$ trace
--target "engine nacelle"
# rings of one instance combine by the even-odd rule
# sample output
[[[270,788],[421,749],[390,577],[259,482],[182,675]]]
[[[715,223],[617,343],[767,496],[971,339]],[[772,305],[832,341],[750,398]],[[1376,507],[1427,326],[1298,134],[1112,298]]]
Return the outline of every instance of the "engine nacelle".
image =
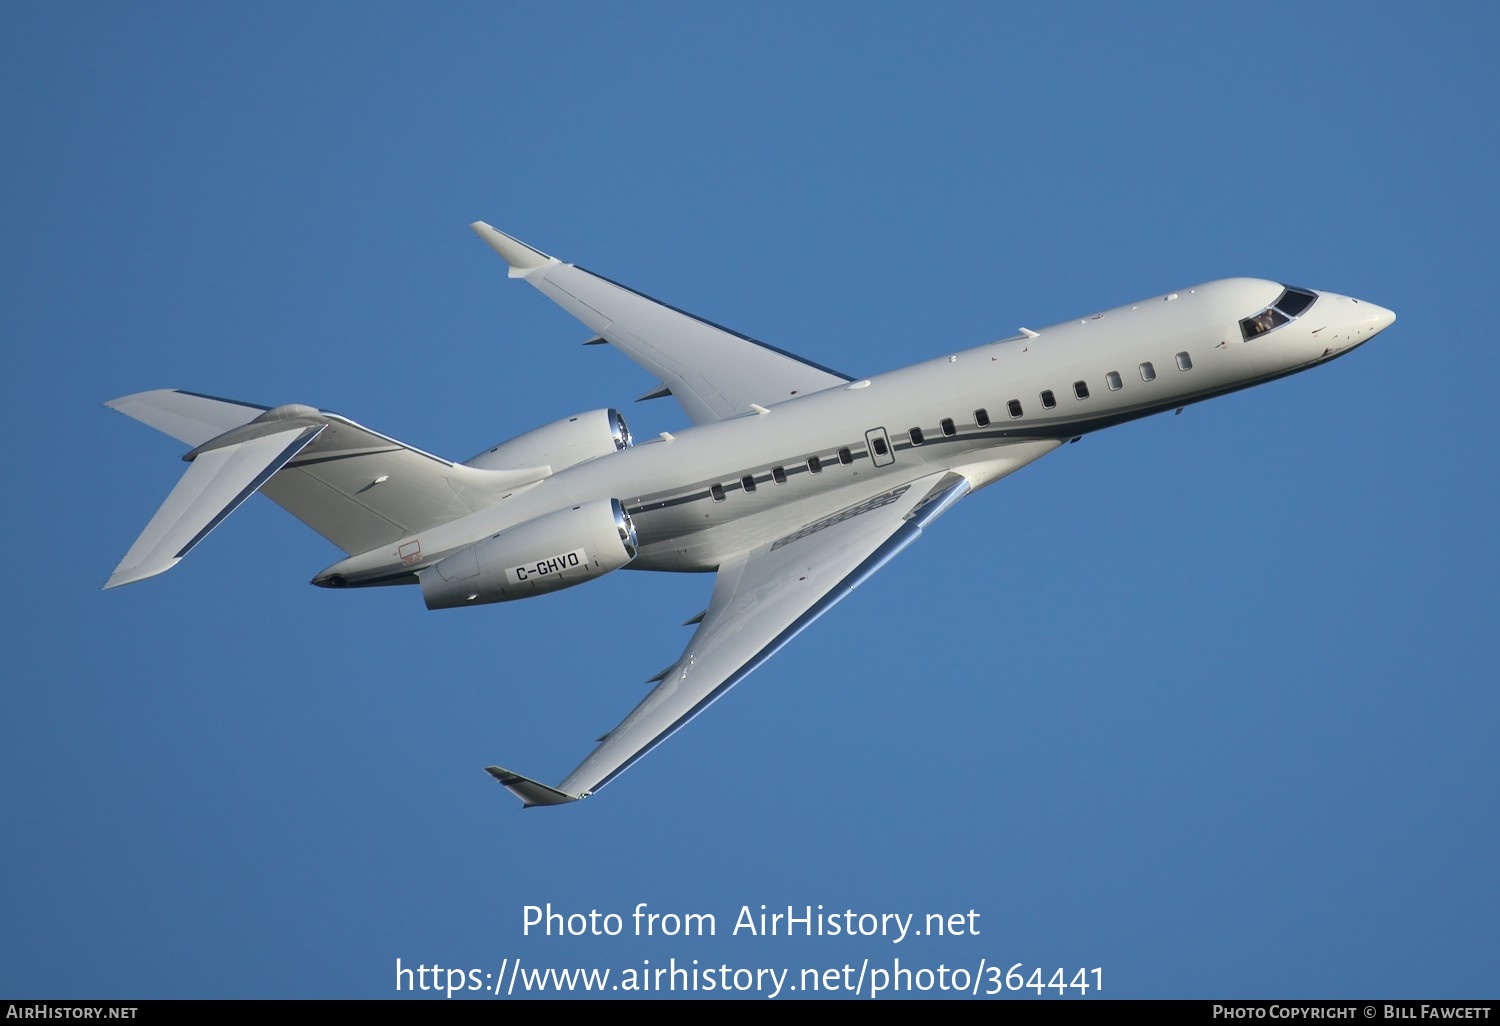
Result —
[[[530,467],[551,466],[555,473],[593,458],[623,450],[632,444],[631,435],[621,414],[612,407],[576,415],[532,430],[508,440],[466,461],[465,466],[486,470],[508,470]]]
[[[439,609],[515,600],[557,590],[588,581],[628,564],[637,554],[637,538],[634,525],[618,499],[602,499],[541,516],[508,529],[482,541],[451,554],[417,574],[427,608]]]

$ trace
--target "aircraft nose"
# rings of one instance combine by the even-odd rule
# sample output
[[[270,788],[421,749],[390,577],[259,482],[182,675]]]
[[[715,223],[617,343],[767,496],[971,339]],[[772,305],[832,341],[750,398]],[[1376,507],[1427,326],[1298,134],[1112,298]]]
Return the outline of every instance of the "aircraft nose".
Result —
[[[1347,352],[1369,340],[1394,323],[1397,317],[1394,311],[1367,301],[1333,293],[1321,293],[1325,305],[1314,307],[1311,316],[1322,322],[1322,326],[1313,330],[1311,338],[1326,345],[1321,358],[1326,359]]]
[[[1396,315],[1393,311],[1375,304],[1361,301],[1359,305],[1360,311],[1356,318],[1358,322],[1354,334],[1355,341],[1368,341],[1395,322]]]
[[[1348,318],[1346,322],[1345,337],[1350,348],[1369,340],[1394,323],[1396,316],[1394,311],[1364,300],[1353,300],[1345,305]]]
[[[1397,322],[1397,313],[1365,300],[1355,300],[1355,307],[1353,313],[1360,326],[1372,335],[1377,332],[1381,332]]]

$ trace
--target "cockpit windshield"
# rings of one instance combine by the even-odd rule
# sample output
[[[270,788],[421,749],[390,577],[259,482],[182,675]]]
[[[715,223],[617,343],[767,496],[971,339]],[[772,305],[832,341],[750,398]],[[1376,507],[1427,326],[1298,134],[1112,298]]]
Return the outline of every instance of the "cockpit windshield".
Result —
[[[1257,314],[1239,321],[1243,338],[1247,341],[1289,322],[1304,313],[1317,300],[1317,295],[1311,291],[1286,285],[1283,292],[1273,304]]]

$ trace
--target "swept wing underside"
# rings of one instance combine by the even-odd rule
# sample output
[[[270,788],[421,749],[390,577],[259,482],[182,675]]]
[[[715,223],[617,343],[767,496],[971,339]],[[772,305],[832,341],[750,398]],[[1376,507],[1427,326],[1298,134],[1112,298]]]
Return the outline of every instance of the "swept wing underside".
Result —
[[[556,789],[495,765],[487,771],[530,806],[569,802],[597,791],[710,705],[919,536],[924,526],[969,491],[969,482],[959,474],[940,472],[880,490],[722,564],[717,573],[711,602],[687,648],[644,699]]]

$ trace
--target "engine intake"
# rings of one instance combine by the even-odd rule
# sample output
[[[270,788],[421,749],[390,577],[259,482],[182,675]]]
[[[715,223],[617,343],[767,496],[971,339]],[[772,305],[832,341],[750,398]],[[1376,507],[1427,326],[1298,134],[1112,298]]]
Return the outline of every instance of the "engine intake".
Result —
[[[618,499],[603,499],[551,513],[518,525],[451,554],[418,574],[427,609],[440,609],[515,600],[565,588],[594,579],[630,563],[637,553],[637,536],[633,522]]]

